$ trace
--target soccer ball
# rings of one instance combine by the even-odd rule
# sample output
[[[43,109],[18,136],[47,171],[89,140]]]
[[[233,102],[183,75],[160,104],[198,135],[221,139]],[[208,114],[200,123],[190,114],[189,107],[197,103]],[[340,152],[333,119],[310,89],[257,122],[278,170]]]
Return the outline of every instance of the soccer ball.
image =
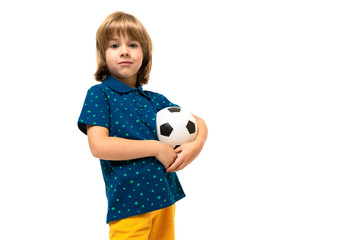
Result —
[[[175,149],[181,145],[185,143],[193,141],[196,138],[198,129],[196,121],[192,114],[185,111],[178,107],[169,107],[161,110],[157,113],[156,120],[156,124],[157,134],[160,141],[166,144]]]

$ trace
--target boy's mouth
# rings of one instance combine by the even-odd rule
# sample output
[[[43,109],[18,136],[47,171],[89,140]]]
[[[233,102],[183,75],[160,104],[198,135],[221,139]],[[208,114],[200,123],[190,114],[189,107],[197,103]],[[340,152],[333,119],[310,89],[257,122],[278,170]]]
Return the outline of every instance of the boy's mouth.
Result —
[[[133,63],[129,61],[128,61],[123,61],[118,64],[123,65],[129,65]]]

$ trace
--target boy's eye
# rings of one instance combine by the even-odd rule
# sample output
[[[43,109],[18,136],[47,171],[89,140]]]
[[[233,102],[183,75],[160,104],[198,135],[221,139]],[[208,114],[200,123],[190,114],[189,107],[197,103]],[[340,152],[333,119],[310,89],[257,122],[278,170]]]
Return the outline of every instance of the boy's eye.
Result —
[[[111,46],[110,44],[110,48],[116,48],[120,47],[116,44],[112,44]]]
[[[129,45],[131,48],[136,48],[138,45],[135,43],[133,43]]]

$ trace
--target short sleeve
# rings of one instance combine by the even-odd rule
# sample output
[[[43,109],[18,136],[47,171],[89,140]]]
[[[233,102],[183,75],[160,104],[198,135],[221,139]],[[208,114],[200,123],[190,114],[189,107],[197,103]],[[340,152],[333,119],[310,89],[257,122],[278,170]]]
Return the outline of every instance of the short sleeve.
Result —
[[[167,99],[164,95],[157,93],[155,99],[156,99],[156,103],[157,111],[159,111],[164,108],[169,107],[179,107],[178,105],[173,103]]]
[[[102,126],[110,129],[110,115],[109,102],[107,97],[105,93],[97,86],[93,86],[88,90],[82,110],[80,116],[78,120],[78,126],[81,131],[85,134],[87,134],[87,125],[91,125]]]

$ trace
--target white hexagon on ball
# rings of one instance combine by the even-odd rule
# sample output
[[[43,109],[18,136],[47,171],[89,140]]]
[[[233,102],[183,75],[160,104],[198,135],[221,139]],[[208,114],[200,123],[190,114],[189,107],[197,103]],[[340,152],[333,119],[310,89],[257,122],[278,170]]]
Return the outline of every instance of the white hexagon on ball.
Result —
[[[156,120],[156,125],[157,135],[160,141],[168,145],[174,149],[183,144],[189,142],[194,141],[197,135],[198,129],[196,121],[192,114],[178,107],[168,107],[161,110],[157,113]]]

